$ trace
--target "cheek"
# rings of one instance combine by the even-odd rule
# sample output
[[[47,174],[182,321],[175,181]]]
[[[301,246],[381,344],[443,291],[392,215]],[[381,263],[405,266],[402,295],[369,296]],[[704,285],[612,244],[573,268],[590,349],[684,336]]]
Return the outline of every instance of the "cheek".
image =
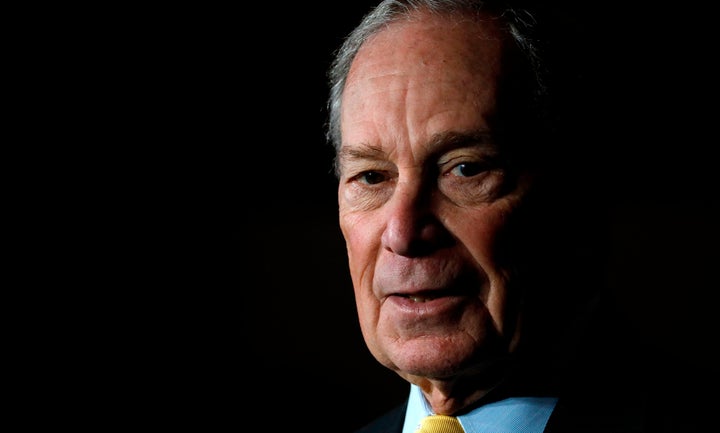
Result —
[[[455,234],[458,239],[465,244],[465,247],[475,259],[484,266],[492,266],[498,258],[499,249],[501,249],[502,233],[505,229],[506,221],[502,212],[477,212],[470,215],[465,215],[461,218],[457,219]]]
[[[346,245],[349,268],[353,283],[355,287],[356,295],[365,290],[371,290],[372,284],[372,271],[377,256],[379,237],[371,225],[367,223],[367,218],[363,219],[356,214],[340,211],[340,226]]]
[[[374,268],[377,260],[377,235],[355,218],[351,216],[345,216],[341,221],[341,229],[346,242],[347,254],[360,328],[364,338],[371,352],[379,354],[376,342],[376,332],[380,311],[380,303],[373,291]]]
[[[353,287],[358,316],[362,332],[371,347],[374,339],[375,329],[379,318],[380,302],[373,290],[374,273],[380,245],[379,226],[376,222],[380,219],[364,213],[348,212],[341,209],[340,214],[340,225],[346,244],[349,269]]]
[[[497,329],[504,334],[512,330],[513,325],[516,321],[515,313],[512,307],[515,296],[509,282],[515,272],[516,264],[512,255],[516,253],[514,246],[510,238],[505,235],[513,222],[510,216],[513,210],[512,201],[503,201],[490,208],[488,212],[478,213],[466,217],[460,225],[464,231],[458,238],[464,239],[465,246],[488,277],[490,284],[484,300],[488,311]]]

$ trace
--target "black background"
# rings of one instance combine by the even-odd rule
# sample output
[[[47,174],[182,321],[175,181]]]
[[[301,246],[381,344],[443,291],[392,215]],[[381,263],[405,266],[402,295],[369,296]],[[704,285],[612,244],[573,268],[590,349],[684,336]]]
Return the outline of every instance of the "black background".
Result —
[[[239,427],[239,417],[250,414],[274,424],[273,431],[284,431],[305,423],[304,417],[323,415],[331,425],[309,428],[315,431],[351,431],[404,398],[409,385],[376,364],[365,348],[357,324],[344,247],[337,225],[335,181],[330,171],[332,154],[324,139],[326,72],[332,53],[372,1],[238,6],[176,5],[163,9],[123,11],[129,18],[112,27],[118,31],[100,50],[112,57],[112,94],[122,106],[112,123],[119,137],[118,158],[129,161],[118,189],[134,187],[118,208],[124,224],[117,241],[128,251],[116,270],[123,274],[126,313],[113,335],[120,344],[113,384],[122,394],[123,419],[150,413],[158,424]],[[630,2],[609,3],[559,1],[543,3],[543,13],[559,21],[551,34],[554,45],[552,61],[561,68],[560,123],[577,147],[568,156],[591,162],[595,186],[601,187],[606,228],[587,227],[588,232],[608,230],[607,279],[619,304],[650,343],[679,354],[697,368],[716,370],[716,311],[718,222],[716,69],[712,66],[717,50],[705,21],[710,11],[686,4],[663,8],[656,3]]]

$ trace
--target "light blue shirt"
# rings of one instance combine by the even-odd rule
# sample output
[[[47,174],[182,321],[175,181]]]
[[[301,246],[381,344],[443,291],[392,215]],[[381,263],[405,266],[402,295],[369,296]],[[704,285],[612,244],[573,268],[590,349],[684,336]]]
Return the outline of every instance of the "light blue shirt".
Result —
[[[541,433],[544,429],[547,422],[557,402],[557,397],[513,397],[483,405],[466,414],[457,417],[466,433]],[[403,429],[403,433],[414,433],[419,426],[421,419],[429,415],[433,414],[419,387],[415,385],[411,385],[407,411]]]

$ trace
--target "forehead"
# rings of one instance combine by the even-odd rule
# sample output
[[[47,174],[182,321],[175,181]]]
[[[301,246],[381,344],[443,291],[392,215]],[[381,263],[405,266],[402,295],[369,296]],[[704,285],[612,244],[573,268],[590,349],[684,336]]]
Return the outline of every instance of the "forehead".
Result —
[[[420,142],[428,137],[450,131],[459,133],[474,132],[487,128],[487,119],[494,113],[500,75],[503,71],[507,40],[497,23],[490,18],[476,19],[424,15],[422,20],[413,19],[390,24],[367,41],[358,52],[348,75],[343,98],[341,118],[344,145],[355,142]]]
[[[496,18],[481,15],[476,17],[432,14],[428,12],[416,12],[411,18],[391,23],[370,37],[359,50],[349,74],[349,79],[368,58],[405,61],[427,68],[435,66],[450,66],[446,63],[465,60],[464,64],[470,67],[487,67],[498,64],[507,39]]]

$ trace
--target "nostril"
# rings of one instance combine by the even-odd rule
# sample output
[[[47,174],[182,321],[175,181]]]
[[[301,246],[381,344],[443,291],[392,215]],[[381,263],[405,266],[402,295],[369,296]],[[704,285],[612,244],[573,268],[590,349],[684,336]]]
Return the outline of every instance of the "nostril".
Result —
[[[396,254],[409,257],[416,257],[428,255],[439,249],[450,245],[452,241],[452,236],[439,220],[433,217],[428,216],[420,221],[405,221],[391,220],[388,224],[382,236],[382,241],[384,248]]]

